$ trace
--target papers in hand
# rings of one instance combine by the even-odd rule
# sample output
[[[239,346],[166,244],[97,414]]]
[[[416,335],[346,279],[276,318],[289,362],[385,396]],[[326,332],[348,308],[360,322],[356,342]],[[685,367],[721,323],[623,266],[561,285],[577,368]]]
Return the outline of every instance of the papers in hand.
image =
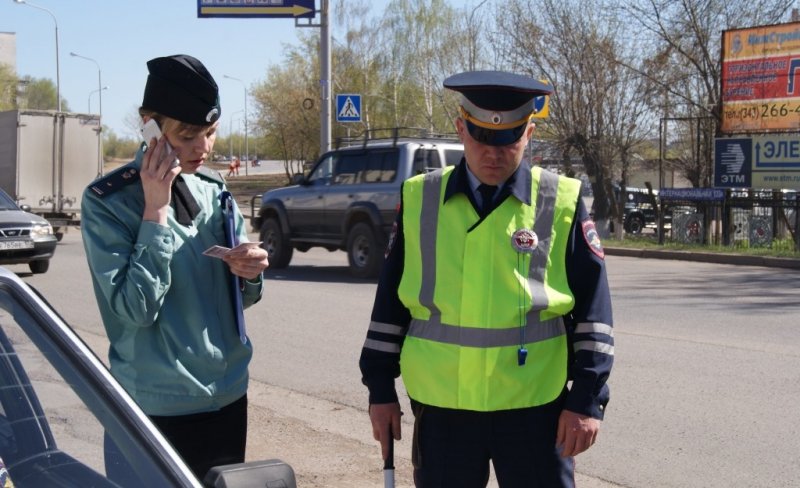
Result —
[[[203,254],[211,257],[220,258],[220,259],[227,254],[233,252],[237,252],[246,249],[259,246],[262,242],[246,242],[238,245],[232,249],[224,246],[215,245],[210,247],[203,252]]]

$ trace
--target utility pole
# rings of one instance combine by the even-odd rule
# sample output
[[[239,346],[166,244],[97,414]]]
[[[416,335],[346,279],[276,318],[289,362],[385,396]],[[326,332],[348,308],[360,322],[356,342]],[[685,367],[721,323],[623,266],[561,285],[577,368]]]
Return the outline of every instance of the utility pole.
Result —
[[[314,24],[310,21],[306,24],[299,23],[299,19],[295,19],[295,27],[320,27],[320,43],[319,47],[320,65],[320,93],[321,105],[320,136],[320,154],[323,154],[330,149],[331,139],[331,95],[330,91],[331,83],[331,40],[329,18],[329,0],[320,0],[320,20],[319,24]]]

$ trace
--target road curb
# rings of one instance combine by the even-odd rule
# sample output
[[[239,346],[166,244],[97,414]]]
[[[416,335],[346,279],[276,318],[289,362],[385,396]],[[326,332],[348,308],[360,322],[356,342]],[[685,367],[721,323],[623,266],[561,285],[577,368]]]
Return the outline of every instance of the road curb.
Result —
[[[763,256],[756,256],[690,251],[651,249],[641,249],[606,247],[604,249],[606,255],[659,259],[666,259],[723,264],[769,267],[793,269],[800,269],[800,259]]]

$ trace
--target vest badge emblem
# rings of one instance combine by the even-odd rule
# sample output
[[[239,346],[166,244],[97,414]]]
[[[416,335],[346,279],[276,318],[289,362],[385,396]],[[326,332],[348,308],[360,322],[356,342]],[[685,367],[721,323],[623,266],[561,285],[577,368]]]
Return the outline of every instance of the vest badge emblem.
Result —
[[[532,253],[538,245],[538,237],[535,232],[529,229],[523,229],[516,230],[511,237],[511,244],[516,251],[522,253]]]

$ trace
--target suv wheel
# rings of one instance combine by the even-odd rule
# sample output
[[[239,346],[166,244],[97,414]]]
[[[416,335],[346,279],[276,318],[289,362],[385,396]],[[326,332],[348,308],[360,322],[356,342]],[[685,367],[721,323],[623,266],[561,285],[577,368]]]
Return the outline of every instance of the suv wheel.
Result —
[[[48,271],[49,267],[49,260],[38,260],[36,261],[32,261],[28,264],[30,269],[33,274],[42,274]]]
[[[379,271],[383,255],[379,246],[374,232],[370,225],[362,222],[353,226],[348,236],[346,250],[347,250],[349,267],[352,275],[359,278],[373,278],[378,276]]]
[[[269,218],[262,223],[260,234],[261,246],[268,252],[270,268],[279,269],[287,267],[293,255],[293,249],[289,241],[283,233],[279,221],[274,218]]]
[[[644,230],[645,224],[642,216],[638,215],[630,215],[626,223],[625,229],[628,233],[635,234],[639,234]]]

